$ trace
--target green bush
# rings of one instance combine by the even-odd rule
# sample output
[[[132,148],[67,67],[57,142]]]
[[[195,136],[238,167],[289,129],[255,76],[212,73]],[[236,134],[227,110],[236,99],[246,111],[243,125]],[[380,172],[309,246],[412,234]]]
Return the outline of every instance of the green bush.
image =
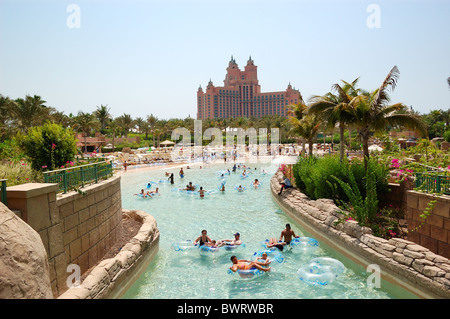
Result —
[[[446,131],[444,133],[444,138],[446,142],[450,142],[450,130]]]
[[[354,182],[362,196],[366,197],[366,173],[363,160],[355,159],[350,162],[346,158],[341,162],[338,154],[333,156],[302,158],[294,165],[294,175],[297,187],[311,199],[327,198],[332,199],[337,203],[341,201],[348,202],[349,198],[345,191],[336,183],[336,178],[346,183],[350,183],[349,170],[354,178]],[[368,171],[374,175],[375,182],[377,193],[381,195],[388,191],[388,177],[389,167],[383,164],[371,159],[368,164]]]
[[[69,128],[64,128],[58,124],[48,122],[42,126],[32,127],[25,136],[21,135],[18,136],[18,141],[21,147],[31,162],[32,168],[37,171],[50,170],[58,168],[73,160],[77,151],[76,146],[76,140],[74,136],[74,132]]]

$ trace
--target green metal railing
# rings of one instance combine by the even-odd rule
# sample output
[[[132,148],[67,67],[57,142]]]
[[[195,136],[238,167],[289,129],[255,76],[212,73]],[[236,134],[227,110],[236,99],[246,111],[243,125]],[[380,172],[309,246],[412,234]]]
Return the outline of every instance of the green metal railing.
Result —
[[[416,177],[415,186],[421,190],[427,193],[441,193],[445,194],[450,195],[450,176],[444,175],[438,175],[435,173],[416,173],[415,175]]]
[[[57,183],[59,186],[58,190],[67,193],[67,191],[75,187],[84,187],[86,184],[95,182],[96,183],[100,180],[110,178],[113,174],[113,168],[111,162],[100,162],[98,163],[83,165],[71,168],[62,169],[44,172],[44,183]]]
[[[1,202],[6,206],[7,206],[7,202],[6,183],[7,180],[5,179],[0,179],[0,194]]]

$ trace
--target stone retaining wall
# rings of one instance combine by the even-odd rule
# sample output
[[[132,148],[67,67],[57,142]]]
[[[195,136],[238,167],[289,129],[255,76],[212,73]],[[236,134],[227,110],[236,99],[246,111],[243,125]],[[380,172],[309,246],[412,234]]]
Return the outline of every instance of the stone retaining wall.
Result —
[[[97,299],[116,298],[121,296],[128,289],[147,267],[149,263],[158,250],[159,242],[159,231],[157,227],[156,220],[150,215],[142,211],[127,210],[123,210],[123,213],[130,217],[142,222],[142,225],[137,235],[127,244],[122,249],[115,257],[104,260],[92,270],[83,282],[78,286],[70,288],[57,299]]]
[[[297,221],[309,232],[333,248],[362,265],[376,264],[380,266],[382,278],[395,283],[423,298],[450,298],[450,260],[434,253],[428,249],[413,242],[395,238],[388,240],[374,236],[370,228],[360,226],[357,222],[351,220],[335,225],[336,221],[343,217],[338,207],[330,200],[326,199],[312,200],[295,188],[283,190],[282,195],[278,196],[282,179],[282,173],[278,171],[271,179],[271,189],[273,197],[283,210]]]
[[[66,281],[70,274],[67,269],[68,265],[75,264],[79,266],[82,273],[97,264],[116,241],[117,234],[121,226],[122,212],[120,181],[120,177],[116,176],[82,188],[84,194],[73,192],[57,195],[57,184],[31,183],[14,186],[7,188],[8,207],[16,212],[28,224],[37,231],[41,238],[48,255],[51,284],[54,297],[58,296],[68,289]]]
[[[436,196],[416,191],[408,191],[406,203],[406,216],[408,224],[408,238],[417,243],[429,249],[433,252],[450,259],[450,196],[446,195]],[[437,200],[429,215],[425,220],[420,217],[431,200]]]

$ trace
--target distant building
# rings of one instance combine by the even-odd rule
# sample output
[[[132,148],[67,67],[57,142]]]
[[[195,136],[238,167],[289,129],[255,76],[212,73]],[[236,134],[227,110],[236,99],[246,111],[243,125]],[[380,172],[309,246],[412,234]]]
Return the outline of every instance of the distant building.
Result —
[[[285,91],[261,93],[261,88],[258,82],[257,72],[257,68],[250,56],[244,71],[240,70],[235,60],[232,56],[228,66],[223,87],[215,87],[210,79],[205,93],[200,85],[197,94],[197,119],[218,118],[255,117],[259,118],[266,115],[274,115],[287,116],[286,106],[290,104],[294,104],[298,103],[299,95],[299,90],[293,89],[290,83]]]

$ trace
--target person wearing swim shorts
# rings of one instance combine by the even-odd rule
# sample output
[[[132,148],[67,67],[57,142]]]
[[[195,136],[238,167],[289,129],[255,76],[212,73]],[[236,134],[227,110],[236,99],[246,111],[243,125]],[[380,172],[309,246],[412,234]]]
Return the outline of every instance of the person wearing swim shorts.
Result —
[[[256,262],[260,264],[261,265],[267,265],[271,263],[271,261],[266,257],[268,257],[266,252],[265,252],[260,256],[262,257],[257,257],[255,261]]]
[[[240,239],[240,233],[236,233],[234,234],[235,238],[233,239],[231,239],[219,240],[217,244],[219,247],[227,245],[241,245],[242,243],[242,241]]]
[[[291,228],[290,223],[286,224],[286,228],[281,232],[280,241],[280,242],[284,240],[285,243],[289,245],[292,240],[292,238],[297,238],[300,236],[296,236],[294,232]]]
[[[266,245],[267,248],[271,248],[274,247],[280,250],[281,251],[283,251],[284,247],[286,244],[285,242],[279,241],[275,238],[272,237]]]
[[[270,271],[271,268],[269,266],[268,268],[261,266],[258,262],[241,259],[238,260],[236,256],[232,255],[230,259],[231,260],[233,264],[230,268],[231,271],[235,272],[238,270],[251,270],[256,268],[257,269],[265,272]]]

